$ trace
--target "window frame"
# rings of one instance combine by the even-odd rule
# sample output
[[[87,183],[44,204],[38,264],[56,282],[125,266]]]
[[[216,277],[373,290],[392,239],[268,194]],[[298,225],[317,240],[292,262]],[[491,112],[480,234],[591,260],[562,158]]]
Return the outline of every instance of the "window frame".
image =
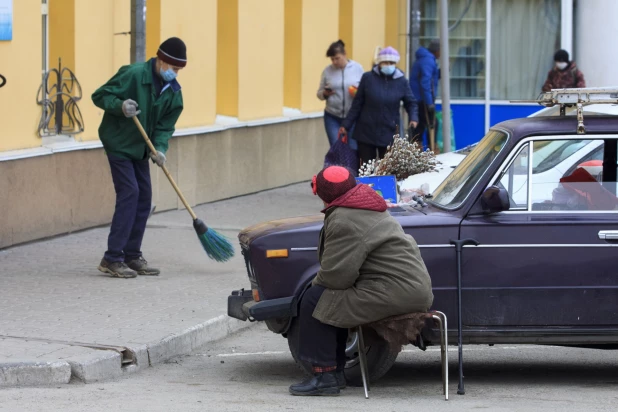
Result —
[[[605,135],[562,135],[540,136],[531,136],[523,139],[516,144],[512,149],[501,165],[489,181],[487,188],[498,183],[500,178],[504,173],[508,173],[508,169],[527,144],[531,144],[532,150],[529,151],[528,168],[528,196],[526,210],[509,210],[500,213],[513,214],[553,214],[557,215],[572,214],[618,214],[618,210],[532,210],[532,185],[530,184],[533,170],[534,148],[534,142],[539,141],[568,140],[618,140],[618,134],[609,134]]]

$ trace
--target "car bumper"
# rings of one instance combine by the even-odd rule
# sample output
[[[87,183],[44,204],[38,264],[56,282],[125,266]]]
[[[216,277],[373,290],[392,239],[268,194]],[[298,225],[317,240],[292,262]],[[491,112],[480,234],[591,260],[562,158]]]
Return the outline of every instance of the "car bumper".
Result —
[[[297,300],[295,296],[266,300],[258,302],[253,300],[252,292],[243,289],[232,292],[228,297],[228,316],[244,321],[265,321],[271,319],[275,319],[288,318],[297,316],[298,307]]]

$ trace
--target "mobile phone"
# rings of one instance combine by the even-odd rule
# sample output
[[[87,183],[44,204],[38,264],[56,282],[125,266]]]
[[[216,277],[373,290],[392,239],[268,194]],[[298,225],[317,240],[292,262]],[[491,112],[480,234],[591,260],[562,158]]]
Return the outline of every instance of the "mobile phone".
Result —
[[[324,90],[330,92],[332,92],[332,88],[328,86],[325,86]]]

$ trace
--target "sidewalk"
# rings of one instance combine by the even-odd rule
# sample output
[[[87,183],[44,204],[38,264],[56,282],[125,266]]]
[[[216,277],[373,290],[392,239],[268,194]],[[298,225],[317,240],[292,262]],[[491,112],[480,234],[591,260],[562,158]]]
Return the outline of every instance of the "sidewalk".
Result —
[[[117,377],[190,351],[199,346],[250,325],[227,317],[227,297],[231,290],[249,286],[245,266],[237,245],[236,235],[243,227],[262,221],[293,216],[319,213],[321,203],[312,194],[307,183],[287,187],[196,207],[196,212],[205,222],[229,237],[235,245],[237,254],[231,262],[219,264],[209,260],[197,239],[186,211],[180,210],[156,214],[149,220],[143,247],[145,257],[155,266],[162,270],[162,276],[130,279],[113,279],[99,272],[97,266],[105,249],[108,228],[99,228],[0,251],[0,386],[21,385],[44,385],[66,383],[73,377],[87,382]]]

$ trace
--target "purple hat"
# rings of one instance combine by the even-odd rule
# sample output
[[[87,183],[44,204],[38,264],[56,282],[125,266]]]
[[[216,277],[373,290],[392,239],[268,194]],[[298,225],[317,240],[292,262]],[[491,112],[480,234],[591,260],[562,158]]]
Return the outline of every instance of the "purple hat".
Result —
[[[380,51],[377,58],[377,63],[386,62],[393,62],[398,63],[400,60],[400,56],[397,50],[392,47],[388,46]]]

